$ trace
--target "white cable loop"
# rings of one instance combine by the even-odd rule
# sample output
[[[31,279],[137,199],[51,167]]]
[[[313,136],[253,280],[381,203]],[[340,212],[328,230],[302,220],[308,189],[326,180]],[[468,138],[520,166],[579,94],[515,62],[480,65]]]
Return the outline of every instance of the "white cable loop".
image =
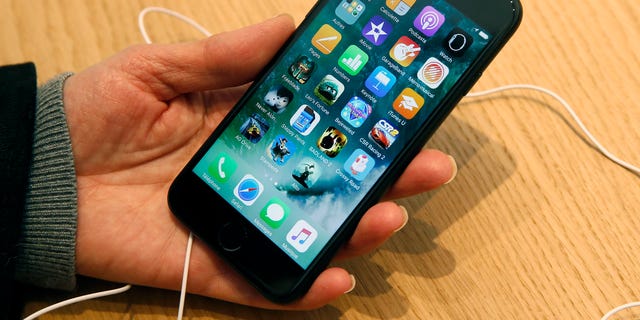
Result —
[[[66,300],[52,305],[42,309],[28,316],[23,320],[32,320],[37,318],[47,313],[60,308],[73,304],[85,301],[104,297],[119,294],[128,291],[131,287],[131,285],[126,285],[121,288],[94,293],[81,296]]]
[[[621,159],[612,153],[601,144],[587,128],[567,101],[559,95],[548,89],[539,86],[527,84],[515,84],[513,85],[507,85],[493,89],[488,90],[475,93],[470,93],[465,97],[472,98],[481,97],[505,91],[520,89],[532,90],[540,92],[548,95],[560,102],[590,141],[598,150],[600,152],[612,161],[621,166],[637,174],[640,174],[640,167],[634,165]]]
[[[205,28],[192,19],[179,13],[165,8],[159,7],[147,7],[140,12],[138,16],[138,26],[142,36],[147,44],[151,44],[152,42],[146,30],[144,21],[145,17],[148,13],[154,12],[167,14],[180,20],[190,25],[195,28],[207,37],[210,37],[212,34]]]
[[[144,19],[148,13],[155,12],[167,14],[180,20],[190,25],[207,37],[213,36],[209,31],[192,19],[177,12],[161,7],[147,7],[140,12],[138,16],[138,24],[139,30],[144,39],[147,44],[151,44],[152,42],[146,30]],[[193,242],[193,235],[191,232],[188,238],[183,268],[183,275],[182,277],[177,320],[181,320],[183,317],[186,294],[187,281]]]
[[[602,317],[601,320],[607,320],[611,318],[614,315],[624,310],[636,307],[640,307],[640,302],[633,302],[631,303],[625,304],[617,307],[611,310]]]

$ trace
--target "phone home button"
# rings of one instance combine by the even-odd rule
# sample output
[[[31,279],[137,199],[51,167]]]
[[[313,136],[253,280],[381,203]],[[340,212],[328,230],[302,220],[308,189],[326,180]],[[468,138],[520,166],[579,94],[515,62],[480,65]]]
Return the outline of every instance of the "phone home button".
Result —
[[[219,229],[218,236],[218,242],[221,247],[226,251],[230,252],[234,252],[240,250],[246,239],[247,235],[245,228],[241,224],[232,222],[228,222]]]

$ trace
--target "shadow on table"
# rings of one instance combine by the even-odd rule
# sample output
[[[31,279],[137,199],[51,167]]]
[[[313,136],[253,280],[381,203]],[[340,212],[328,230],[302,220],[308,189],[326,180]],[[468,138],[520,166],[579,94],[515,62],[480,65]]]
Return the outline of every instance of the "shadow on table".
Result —
[[[366,259],[358,259],[342,264],[349,271],[356,275],[365,275],[366,278],[351,295],[357,296],[342,307],[357,307],[358,311],[373,317],[401,317],[408,312],[409,305],[402,293],[392,288],[387,279],[394,273],[403,273],[419,278],[433,279],[445,276],[453,272],[456,266],[456,259],[451,252],[437,243],[437,237],[469,212],[510,177],[515,171],[516,163],[505,146],[489,138],[457,117],[451,115],[430,141],[426,147],[439,149],[451,154],[455,157],[459,167],[458,180],[464,180],[458,187],[455,182],[440,189],[398,201],[401,204],[418,212],[410,212],[410,221],[407,226],[384,245],[378,252],[371,255]],[[394,270],[389,269],[387,259],[395,257],[403,262],[392,263]],[[380,305],[379,301],[395,301],[391,304]],[[464,187],[473,189],[464,191]]]

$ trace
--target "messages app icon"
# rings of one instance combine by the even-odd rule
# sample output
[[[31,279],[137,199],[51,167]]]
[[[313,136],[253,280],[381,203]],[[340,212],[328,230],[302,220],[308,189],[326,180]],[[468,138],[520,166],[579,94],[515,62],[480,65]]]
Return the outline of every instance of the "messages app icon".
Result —
[[[284,202],[277,198],[273,198],[267,203],[265,207],[261,210],[260,217],[263,221],[273,229],[277,229],[281,226],[288,216],[290,211],[288,207]]]

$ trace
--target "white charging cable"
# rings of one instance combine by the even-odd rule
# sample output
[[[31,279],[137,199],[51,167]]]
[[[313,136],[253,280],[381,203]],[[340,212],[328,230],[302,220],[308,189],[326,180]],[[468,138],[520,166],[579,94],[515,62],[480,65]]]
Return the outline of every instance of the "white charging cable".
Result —
[[[147,7],[140,12],[138,16],[138,26],[141,34],[147,44],[151,44],[152,42],[146,30],[144,20],[147,14],[153,12],[166,14],[176,18],[190,25],[207,37],[212,36],[212,33],[192,19],[177,12],[161,7]],[[183,317],[184,309],[184,305],[186,297],[186,290],[188,277],[188,273],[193,242],[193,235],[191,232],[188,238],[183,269],[178,311],[177,320],[181,320]]]
[[[120,288],[89,294],[69,299],[52,305],[42,309],[24,318],[24,320],[32,320],[52,311],[69,305],[85,301],[123,293],[131,289],[131,285],[126,285]],[[193,241],[193,235],[191,232],[188,238],[183,270],[182,282],[181,287],[177,320],[181,320],[183,317],[185,297],[186,297],[186,290],[189,267]]]
[[[176,18],[190,25],[195,28],[200,32],[207,37],[209,37],[213,35],[205,28],[192,19],[177,12],[161,7],[147,7],[140,12],[138,16],[138,26],[141,33],[146,43],[151,44],[152,42],[146,30],[144,20],[147,14],[153,12],[166,14]]]
[[[537,91],[550,96],[559,102],[563,106],[587,137],[600,152],[612,161],[621,166],[637,174],[640,174],[640,168],[625,161],[616,156],[604,147],[587,128],[567,101],[556,93],[548,89],[539,86],[528,84],[516,84],[512,85],[508,85],[488,90],[470,94],[465,97],[469,98],[473,98],[486,96],[505,91],[521,89]]]
[[[182,279],[178,311],[177,320],[181,320],[183,316],[185,299],[187,290],[187,280],[189,271],[190,259],[192,250],[193,238],[193,233],[190,233],[188,239],[185,257],[183,269],[183,275]]]
[[[621,166],[637,174],[640,174],[640,168],[625,161],[619,158],[606,149],[593,135],[586,127],[573,109],[566,100],[551,90],[538,86],[527,84],[517,84],[504,86],[489,90],[470,94],[465,97],[469,98],[473,98],[486,96],[505,91],[519,89],[532,90],[544,93],[550,96],[561,103],[588,138],[600,152],[612,161]],[[201,32],[205,36],[210,37],[212,34],[194,20],[174,11],[160,7],[149,7],[144,9],[139,13],[138,20],[139,29],[146,43],[151,44],[152,42],[146,30],[144,19],[147,14],[153,12],[163,13],[174,17],[192,26]],[[65,306],[79,302],[122,293],[130,289],[132,285],[127,285],[117,289],[86,295],[71,299],[55,304],[36,312],[23,320],[32,320],[44,314]],[[184,263],[177,320],[181,320],[183,316],[189,265],[193,241],[193,234],[189,233]],[[635,302],[620,306],[608,312],[601,320],[607,320],[616,313],[629,308],[640,307],[640,302]]]
[[[52,305],[48,307],[42,309],[28,316],[23,320],[32,320],[37,318],[47,313],[60,308],[73,304],[84,301],[95,299],[118,294],[128,291],[131,287],[131,285],[126,285],[121,288],[94,293],[81,296],[66,300]]]

